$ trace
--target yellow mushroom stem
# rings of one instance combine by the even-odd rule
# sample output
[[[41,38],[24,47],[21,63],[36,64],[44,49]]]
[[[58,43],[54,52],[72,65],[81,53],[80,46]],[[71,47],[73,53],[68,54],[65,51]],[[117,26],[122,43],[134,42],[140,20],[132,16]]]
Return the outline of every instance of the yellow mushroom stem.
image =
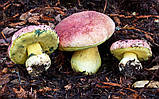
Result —
[[[51,63],[51,62],[50,58],[47,54],[43,53],[41,46],[39,43],[35,43],[30,45],[27,47],[28,58],[25,63],[26,67],[26,68],[28,72],[31,76],[37,76],[44,71],[45,71],[50,67]]]
[[[38,55],[42,54],[42,49],[40,44],[39,43],[35,43],[30,45],[27,47],[27,50],[28,56],[32,54]]]
[[[137,55],[134,53],[130,52],[126,52],[125,54],[124,52],[123,58],[132,58],[137,59]]]
[[[92,47],[94,48],[90,48],[74,52],[73,56],[72,54],[71,63],[72,69],[77,72],[84,72],[86,74],[91,74],[96,73],[101,65],[101,60],[100,55],[98,51],[98,48],[96,47]]]
[[[130,62],[132,66],[136,66],[136,69],[141,69],[142,67],[142,66],[139,60],[138,59],[137,55],[135,53],[131,52],[125,52],[123,55],[123,57],[119,64],[119,70],[122,71],[125,67],[128,62]]]

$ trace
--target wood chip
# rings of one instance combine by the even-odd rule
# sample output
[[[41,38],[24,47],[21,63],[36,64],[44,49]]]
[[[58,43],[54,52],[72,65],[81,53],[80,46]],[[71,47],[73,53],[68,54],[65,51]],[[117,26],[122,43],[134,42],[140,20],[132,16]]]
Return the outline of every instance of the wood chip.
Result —
[[[23,21],[28,19],[31,15],[31,13],[29,12],[25,12],[27,13],[24,13],[20,16],[20,20],[24,20]]]
[[[68,90],[72,88],[72,86],[73,85],[69,84],[63,87],[67,90]]]
[[[8,68],[4,68],[2,71],[2,73],[7,73],[8,72]]]
[[[136,81],[132,86],[135,88],[145,88],[143,87],[150,88],[159,88],[159,81],[151,81],[147,80],[143,80],[141,81]]]
[[[156,65],[152,67],[145,70],[153,70],[151,71],[155,70],[158,70],[159,69],[159,65]]]

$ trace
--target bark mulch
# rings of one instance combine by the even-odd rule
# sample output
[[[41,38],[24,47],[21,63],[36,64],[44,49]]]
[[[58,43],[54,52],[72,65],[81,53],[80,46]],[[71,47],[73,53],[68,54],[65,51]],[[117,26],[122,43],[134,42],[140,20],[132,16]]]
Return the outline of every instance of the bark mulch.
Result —
[[[99,98],[104,99],[111,98],[115,99],[128,98],[143,98],[147,99],[150,98],[159,98],[159,89],[147,88],[146,87],[137,89],[132,87],[132,85],[135,81],[142,80],[152,80],[159,81],[159,76],[158,69],[153,71],[146,69],[154,66],[158,66],[159,62],[159,0],[0,0],[0,98],[38,98],[36,99],[45,98],[72,98],[76,99],[81,98]],[[70,59],[73,52],[62,52],[57,50],[53,53],[50,56],[52,60],[52,64],[48,71],[44,72],[40,77],[33,78],[28,74],[24,65],[13,64],[9,58],[7,53],[7,49],[11,41],[12,35],[19,29],[26,26],[30,25],[34,25],[45,24],[53,26],[53,27],[66,17],[77,12],[84,11],[86,10],[92,10],[107,14],[109,16],[113,19],[116,24],[116,30],[112,37],[103,44],[99,46],[99,51],[101,55],[102,61],[102,65],[100,69],[96,74],[90,75],[84,75],[81,73],[77,73],[72,70],[70,64]],[[145,62],[142,62],[144,69],[139,72],[135,73],[132,77],[127,78],[119,72],[118,67],[119,61],[114,57],[110,53],[109,49],[112,43],[118,40],[123,40],[126,39],[140,39],[147,40],[150,45],[152,49],[153,55],[151,59]]]

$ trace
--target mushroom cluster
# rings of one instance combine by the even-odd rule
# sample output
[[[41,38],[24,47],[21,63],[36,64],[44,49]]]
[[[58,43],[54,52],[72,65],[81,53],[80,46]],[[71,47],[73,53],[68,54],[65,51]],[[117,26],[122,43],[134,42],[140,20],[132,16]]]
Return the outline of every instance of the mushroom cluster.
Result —
[[[55,29],[59,37],[59,50],[64,51],[75,51],[71,59],[71,65],[73,70],[77,72],[84,72],[85,74],[89,74],[96,73],[99,68],[101,65],[101,61],[100,54],[99,54],[97,46],[101,44],[107,40],[109,38],[110,38],[113,33],[115,29],[115,24],[111,18],[106,15],[105,14],[94,11],[84,11],[82,12],[76,13],[64,19],[58,24],[56,25]]]
[[[55,31],[50,27],[46,25],[40,25],[38,26],[32,25],[23,28],[19,30],[13,35],[11,44],[10,45],[8,49],[8,53],[10,58],[14,63],[19,64],[25,64],[28,72],[32,76],[37,76],[41,73],[49,68],[51,64],[51,61],[48,55],[47,54],[54,52],[57,48],[59,43],[59,39]]]
[[[152,52],[150,47],[148,43],[144,40],[135,39],[135,40],[130,39],[128,40],[120,40],[113,43],[110,48],[111,53],[119,60],[120,60],[119,66],[119,70],[123,73],[128,76],[131,76],[137,69],[137,71],[143,68],[141,62],[139,61],[145,61],[149,59],[152,55]]]

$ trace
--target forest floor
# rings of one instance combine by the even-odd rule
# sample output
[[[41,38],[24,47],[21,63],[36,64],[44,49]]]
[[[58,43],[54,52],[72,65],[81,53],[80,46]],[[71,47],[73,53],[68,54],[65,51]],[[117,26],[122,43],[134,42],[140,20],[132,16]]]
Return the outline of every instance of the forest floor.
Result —
[[[130,99],[135,98],[143,98],[147,99],[149,98],[154,99],[159,98],[159,88],[147,88],[146,85],[142,88],[133,88],[132,85],[135,82],[141,80],[150,80],[159,81],[159,69],[153,70],[154,71],[147,69],[154,66],[159,67],[159,0],[1,0],[0,3],[0,70],[0,98],[38,98],[36,99],[45,98],[69,98],[73,99],[86,98],[97,98],[104,99],[111,98],[115,99],[128,98]],[[87,10],[91,10],[100,12],[105,14],[111,17],[114,21],[116,25],[116,29],[112,37],[108,40],[99,46],[99,51],[101,55],[102,61],[102,66],[96,74],[90,75],[85,75],[81,73],[77,73],[72,70],[70,64],[70,59],[73,52],[62,52],[57,50],[49,56],[52,60],[52,64],[48,71],[44,72],[41,76],[35,78],[30,76],[27,72],[24,65],[19,65],[14,63],[9,59],[7,49],[11,41],[11,38],[14,33],[21,28],[30,25],[36,25],[43,24],[50,25],[54,27],[63,19],[68,16],[74,13]],[[127,39],[139,39],[146,40],[151,47],[153,55],[148,61],[142,62],[144,69],[139,72],[135,73],[132,77],[128,78],[121,74],[118,69],[118,65],[119,61],[111,54],[109,49],[112,43],[118,40],[124,40]]]

